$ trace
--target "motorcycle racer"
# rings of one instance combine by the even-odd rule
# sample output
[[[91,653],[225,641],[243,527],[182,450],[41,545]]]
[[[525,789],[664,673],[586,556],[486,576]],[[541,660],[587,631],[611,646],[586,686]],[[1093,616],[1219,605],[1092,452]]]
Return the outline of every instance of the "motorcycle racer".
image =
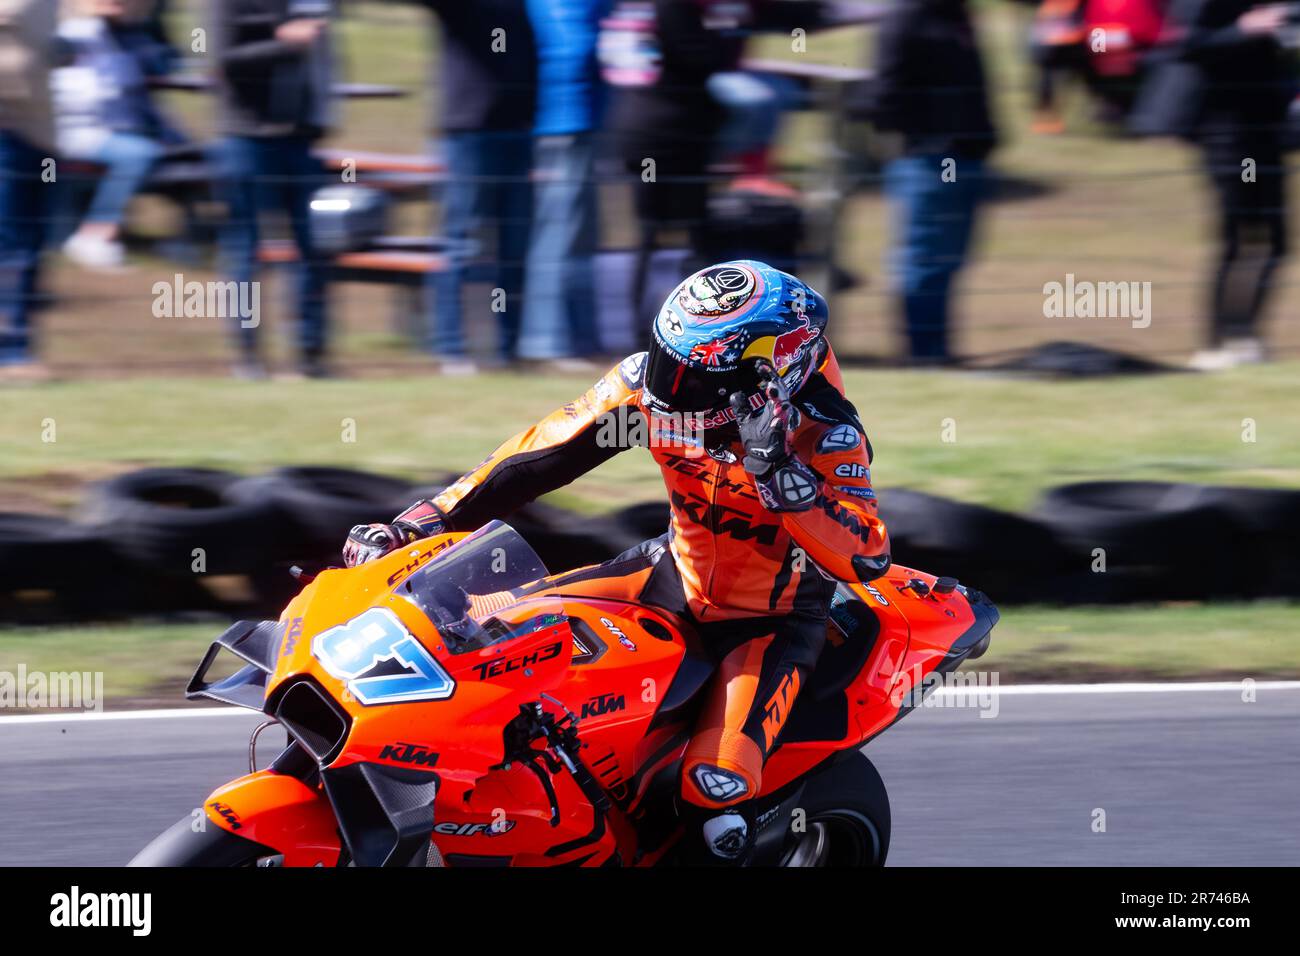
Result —
[[[682,762],[680,792],[687,826],[697,834],[704,861],[743,862],[754,828],[747,807],[760,790],[763,768],[825,641],[829,604],[836,580],[871,581],[889,568],[888,538],[870,482],[871,447],[854,407],[845,397],[841,375],[825,334],[829,311],[823,297],[799,279],[760,262],[745,260],[717,264],[688,277],[666,300],[654,322],[650,351],[627,357],[580,397],[499,446],[487,459],[432,499],[417,502],[389,523],[356,526],[344,546],[344,562],[352,567],[430,534],[472,530],[570,482],[632,445],[646,446],[662,471],[671,504],[669,532],[602,564],[539,581],[537,589],[581,587],[583,594],[654,603],[692,623],[719,665]]]

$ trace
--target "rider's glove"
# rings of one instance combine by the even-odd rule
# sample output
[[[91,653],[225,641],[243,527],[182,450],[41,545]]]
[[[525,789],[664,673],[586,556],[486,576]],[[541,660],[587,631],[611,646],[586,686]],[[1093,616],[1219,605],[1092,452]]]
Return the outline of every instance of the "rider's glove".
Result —
[[[382,556],[404,545],[429,536],[439,534],[446,530],[447,520],[441,509],[430,501],[420,500],[409,507],[388,524],[379,523],[353,526],[343,549],[344,564],[348,567],[354,567]]]
[[[744,394],[738,391],[730,396],[745,454],[742,466],[754,477],[756,489],[764,506],[773,511],[798,511],[811,507],[820,482],[814,473],[794,455],[791,443],[793,433],[800,424],[800,413],[790,400],[789,392],[770,366],[763,362],[759,369],[759,387],[765,403],[755,410]]]
[[[397,521],[391,524],[377,523],[353,526],[342,550],[345,567],[354,567],[376,559],[423,536],[417,527],[409,523]]]

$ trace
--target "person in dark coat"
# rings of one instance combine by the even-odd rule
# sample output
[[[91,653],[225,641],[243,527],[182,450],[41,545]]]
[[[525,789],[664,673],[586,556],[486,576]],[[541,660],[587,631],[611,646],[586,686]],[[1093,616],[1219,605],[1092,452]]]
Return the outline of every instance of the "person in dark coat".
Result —
[[[321,185],[322,168],[311,150],[333,123],[332,84],[334,72],[329,23],[336,13],[332,0],[211,0],[211,56],[215,62],[219,101],[219,158],[228,217],[221,240],[225,268],[236,282],[251,283],[256,275],[260,213],[270,210],[287,213],[299,259],[298,308],[299,372],[308,377],[327,376],[325,307],[327,262],[312,244],[309,220],[311,194]],[[239,321],[237,329],[239,356],[235,371],[239,377],[260,378],[266,373],[258,348],[258,322]]]
[[[738,71],[749,37],[760,32],[788,32],[796,27],[811,31],[835,23],[833,5],[814,0],[655,0],[651,3],[626,5],[630,13],[616,8],[611,18],[630,34],[643,34],[631,45],[643,51],[644,66],[628,71],[612,107],[609,124],[617,153],[631,178],[640,236],[631,297],[638,316],[659,303],[646,300],[648,263],[663,230],[685,231],[689,247],[698,255],[705,245],[709,194],[708,168],[719,152],[719,137],[728,119],[728,106],[714,95],[709,82],[719,75]]]
[[[911,359],[918,364],[943,364],[952,360],[949,330],[949,305],[952,280],[967,258],[978,204],[985,180],[984,164],[997,139],[989,107],[984,70],[966,0],[900,0],[882,22],[877,35],[877,75],[867,112],[878,129],[898,134],[899,154],[886,166],[886,190],[896,210],[897,233],[893,250]]]
[[[1193,356],[1192,367],[1211,371],[1264,360],[1265,352],[1258,329],[1261,312],[1272,286],[1276,268],[1288,251],[1285,182],[1284,132],[1288,109],[1296,92],[1290,61],[1295,52],[1284,49],[1288,4],[1255,5],[1247,0],[1178,0],[1170,14],[1180,31],[1179,58],[1198,67],[1199,81],[1183,95],[1197,99],[1189,132],[1201,148],[1219,209],[1219,261],[1212,287],[1207,349]]]

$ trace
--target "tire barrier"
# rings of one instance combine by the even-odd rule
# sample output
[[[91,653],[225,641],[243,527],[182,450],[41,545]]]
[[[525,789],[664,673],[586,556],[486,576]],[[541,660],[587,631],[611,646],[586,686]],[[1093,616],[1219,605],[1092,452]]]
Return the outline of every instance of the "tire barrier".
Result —
[[[53,516],[0,513],[0,622],[96,620],[197,610],[274,616],[301,586],[287,572],[292,563],[313,569],[338,563],[341,543],[352,524],[389,519],[412,501],[446,485],[446,479],[415,484],[383,475],[340,468],[294,467],[252,477],[199,468],[145,468],[90,486],[76,522]],[[1071,484],[1047,490],[1029,515],[1013,514],[906,489],[884,489],[882,509],[897,563],[955,577],[986,592],[1001,603],[1104,604],[1217,597],[1300,597],[1300,491],[1121,481]],[[602,561],[668,528],[668,507],[663,502],[646,502],[600,516],[579,516],[543,503],[529,504],[508,519],[556,572]]]
[[[98,620],[148,613],[165,613],[220,609],[195,575],[162,581],[156,568],[130,560],[110,543],[101,528],[69,522],[55,516],[0,513],[0,621],[11,623],[47,623],[68,620]]]
[[[1228,597],[1293,596],[1300,593],[1300,570],[1295,533],[1300,532],[1300,491],[1234,488],[1150,481],[1098,482],[1064,485],[1045,492],[1034,512],[1073,554],[1077,574],[1062,582],[1058,599],[1069,603],[1147,600],[1195,600],[1205,597],[1212,577],[1214,591]],[[1092,572],[1093,563],[1104,561],[1105,573]]]
[[[240,480],[230,487],[229,496],[232,501],[275,508],[287,524],[286,531],[298,539],[294,543],[320,550],[331,548],[336,550],[354,525],[388,519],[410,504],[414,494],[412,483],[379,474],[343,468],[305,466],[279,468],[265,475]]]
[[[227,472],[195,468],[150,468],[130,472],[90,487],[81,520],[98,531],[125,558],[167,579],[192,577],[196,572],[218,575],[243,573],[264,559],[265,544],[282,536],[286,526],[286,512],[271,500],[237,499],[231,493],[240,478]]]
[[[972,504],[963,503],[907,489],[881,490],[882,514],[890,536],[892,557],[900,564],[958,578],[1008,604],[1052,600],[1055,581],[1069,572],[1071,553],[1046,526],[1036,520]]]

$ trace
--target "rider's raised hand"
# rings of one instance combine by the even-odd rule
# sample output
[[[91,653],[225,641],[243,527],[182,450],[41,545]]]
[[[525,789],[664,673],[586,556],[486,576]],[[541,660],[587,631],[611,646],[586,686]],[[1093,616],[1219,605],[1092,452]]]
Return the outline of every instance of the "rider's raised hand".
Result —
[[[759,479],[763,479],[788,459],[791,453],[790,438],[799,423],[799,413],[792,403],[787,390],[768,363],[759,363],[759,387],[764,403],[756,409],[752,408],[747,396],[740,391],[730,395],[730,403],[736,418],[745,452],[744,469]]]

